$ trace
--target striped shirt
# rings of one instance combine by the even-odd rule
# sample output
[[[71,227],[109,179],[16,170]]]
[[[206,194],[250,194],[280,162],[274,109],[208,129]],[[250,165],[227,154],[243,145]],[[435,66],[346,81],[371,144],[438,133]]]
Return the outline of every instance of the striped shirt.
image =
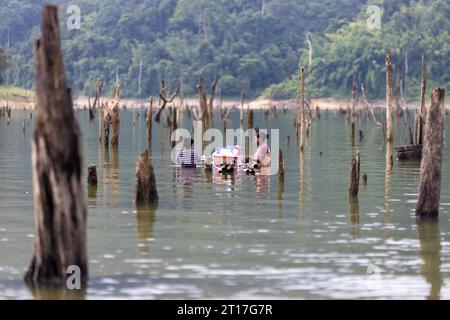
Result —
[[[200,163],[200,158],[197,153],[193,150],[179,150],[177,154],[177,164],[181,165],[183,167],[192,167],[196,166],[196,164]]]

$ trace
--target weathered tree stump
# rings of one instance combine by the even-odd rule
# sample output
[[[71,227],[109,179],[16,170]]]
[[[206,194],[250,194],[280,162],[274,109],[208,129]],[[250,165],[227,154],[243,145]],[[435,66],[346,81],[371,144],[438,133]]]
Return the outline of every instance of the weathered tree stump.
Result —
[[[215,99],[216,91],[217,84],[220,77],[217,75],[214,80],[211,86],[211,92],[210,97],[208,101],[208,116],[211,120],[212,117],[214,100]]]
[[[107,147],[109,146],[109,137],[111,120],[111,116],[108,103],[106,102],[105,102],[102,108],[103,110],[103,138],[104,146]]]
[[[439,212],[439,208],[441,181],[441,172],[444,125],[444,109],[445,89],[438,88],[434,90],[431,95],[431,105],[426,115],[426,120],[424,134],[423,152],[421,164],[421,173],[419,194],[418,201],[416,208],[416,216],[423,218],[437,218]]]
[[[60,45],[60,37],[57,6],[45,6],[41,21],[41,38],[36,42],[34,56],[37,100],[36,109],[36,126],[32,143],[33,154],[32,158],[36,231],[34,241],[34,253],[24,279],[31,287],[46,284],[65,286],[68,275],[68,267],[73,265],[79,268],[81,284],[85,284],[88,274],[86,243],[86,205],[82,177],[82,164],[80,131],[74,115],[71,93],[67,86]]]
[[[150,97],[149,102],[149,106],[147,110],[146,117],[147,136],[147,141],[151,142],[152,138],[152,122],[153,104],[153,97]]]
[[[88,175],[87,182],[88,186],[92,187],[96,187],[97,185],[97,174],[96,165],[94,164],[90,164],[88,167]]]
[[[150,163],[149,154],[148,150],[144,150],[146,151],[139,156],[136,165],[136,185],[135,183],[136,198],[135,196],[136,205],[141,206],[139,205],[157,204],[159,199],[156,184],[153,167]]]
[[[386,137],[387,141],[393,141],[392,120],[392,91],[391,87],[392,81],[392,58],[390,54],[391,53],[387,53],[385,58],[386,70]]]
[[[250,110],[248,113],[247,125],[248,129],[253,129],[254,127],[254,114],[253,110]]]
[[[422,56],[422,61],[421,84],[421,93],[420,106],[418,110],[417,122],[416,127],[417,125],[416,138],[416,144],[423,144],[424,128],[426,116],[425,100],[426,90],[427,76],[427,72],[426,61],[424,56]]]
[[[397,153],[397,159],[400,160],[420,160],[422,156],[422,145],[406,145],[402,146],[394,147]]]
[[[357,156],[352,158],[349,187],[349,198],[356,198],[358,195],[359,190],[360,170],[360,153],[358,152]]]
[[[300,103],[297,116],[297,121],[298,141],[300,145],[300,150],[303,151],[304,147],[304,141],[305,119],[305,103],[304,82],[304,69],[303,66],[300,70],[300,100],[299,98]]]
[[[120,122],[119,107],[120,109],[120,87],[119,83],[117,83],[113,92],[113,105],[111,111],[111,125],[112,129],[111,144],[113,147],[117,147],[119,142]]]
[[[281,178],[284,182],[284,164],[283,155],[281,150],[279,150],[279,174],[280,180]]]

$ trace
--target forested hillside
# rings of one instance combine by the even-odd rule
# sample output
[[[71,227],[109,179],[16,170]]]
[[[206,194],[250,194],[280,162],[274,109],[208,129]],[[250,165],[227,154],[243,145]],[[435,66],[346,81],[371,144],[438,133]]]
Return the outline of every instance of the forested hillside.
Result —
[[[63,47],[68,77],[77,93],[92,94],[95,78],[102,77],[111,85],[117,77],[121,80],[123,94],[130,96],[146,96],[157,93],[160,80],[165,78],[172,88],[182,82],[185,94],[194,94],[197,76],[202,73],[208,82],[217,74],[221,75],[220,88],[223,95],[238,95],[241,89],[254,96],[270,85],[282,81],[294,73],[298,66],[301,48],[305,46],[305,32],[318,33],[335,31],[349,21],[360,11],[362,0],[333,0],[311,1],[283,0],[82,0],[75,1],[81,10],[81,30],[68,30],[65,23],[67,5],[74,1],[52,1],[60,4],[60,14],[63,31]],[[10,35],[10,51],[14,64],[8,73],[9,85],[33,87],[32,42],[37,38],[39,18],[44,1],[0,0],[0,45],[7,46],[8,27]],[[139,93],[139,74],[141,66],[141,92]]]
[[[103,78],[110,89],[117,78],[121,81],[123,95],[130,97],[145,97],[158,94],[160,81],[164,78],[172,89],[181,83],[185,95],[195,95],[197,77],[202,73],[208,84],[218,73],[221,77],[219,85],[222,96],[237,96],[243,88],[249,97],[263,95],[278,98],[291,98],[297,95],[299,63],[307,67],[307,91],[314,96],[340,96],[349,95],[353,71],[357,74],[358,81],[364,84],[371,98],[381,97],[384,93],[384,54],[388,49],[393,53],[395,62],[400,62],[406,91],[409,97],[414,96],[417,90],[421,55],[425,54],[428,60],[430,81],[443,86],[450,84],[450,75],[447,71],[450,57],[450,3],[445,0],[322,0],[316,1],[286,0],[79,0],[75,3],[81,8],[81,29],[69,30],[66,25],[69,15],[66,10],[71,1],[59,0],[61,17],[64,58],[70,83],[77,94],[93,94],[95,78]],[[0,44],[7,54],[0,53],[0,78],[10,85],[32,88],[34,81],[32,57],[32,46],[39,33],[39,19],[44,1],[0,0]],[[367,28],[367,8],[369,4],[381,7],[381,29]],[[309,69],[309,50],[307,38],[312,42],[312,65]],[[404,73],[407,60],[408,74]]]
[[[355,72],[359,83],[363,85],[371,98],[380,98],[385,95],[385,68],[384,55],[388,50],[393,54],[395,66],[394,71],[399,67],[404,91],[406,96],[409,100],[418,98],[420,91],[420,85],[421,55],[426,56],[428,67],[429,87],[434,86],[449,87],[450,83],[450,2],[446,0],[403,0],[387,1],[377,0],[369,3],[378,5],[381,9],[381,29],[370,29],[367,25],[368,15],[365,6],[359,15],[351,22],[343,26],[335,32],[327,32],[323,34],[315,33],[311,38],[313,50],[312,71],[308,78],[308,88],[314,96],[327,97],[349,96],[351,92],[352,76]],[[280,84],[272,86],[263,93],[267,96],[279,98],[296,96],[298,89],[298,75],[294,75]],[[302,53],[301,64],[306,66],[308,62],[308,54],[303,48]]]

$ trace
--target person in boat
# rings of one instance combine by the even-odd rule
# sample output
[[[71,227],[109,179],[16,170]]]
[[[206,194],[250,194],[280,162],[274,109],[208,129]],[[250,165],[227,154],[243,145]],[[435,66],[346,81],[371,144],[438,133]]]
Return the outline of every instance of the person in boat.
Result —
[[[259,132],[259,128],[255,128],[256,134],[256,139],[257,149],[255,153],[252,157],[247,158],[246,161],[247,162],[251,161],[256,162],[256,168],[266,167],[270,166],[270,156],[271,154],[270,149],[267,143],[267,136],[265,133]]]
[[[196,167],[196,165],[201,163],[201,161],[200,157],[197,152],[193,149],[194,141],[195,140],[191,138],[190,140],[188,139],[183,139],[183,149],[179,150],[176,157],[177,164],[181,166],[182,167]],[[190,141],[190,146],[189,147],[189,143]]]

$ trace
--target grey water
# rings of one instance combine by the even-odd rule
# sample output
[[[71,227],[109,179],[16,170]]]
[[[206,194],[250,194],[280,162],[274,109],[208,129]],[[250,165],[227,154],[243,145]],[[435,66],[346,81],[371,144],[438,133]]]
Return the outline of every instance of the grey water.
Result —
[[[279,129],[280,145],[285,161],[285,179],[281,183],[278,175],[224,177],[206,172],[202,168],[186,170],[173,167],[170,160],[171,145],[169,129],[164,126],[165,120],[153,125],[151,152],[160,200],[159,206],[155,210],[137,211],[133,202],[136,159],[147,147],[145,119],[143,110],[121,111],[119,148],[106,150],[98,141],[97,119],[90,122],[88,112],[81,109],[76,112],[82,132],[84,168],[91,162],[97,165],[99,183],[97,189],[86,189],[88,212],[87,230],[90,279],[85,299],[334,299],[449,299],[450,293],[447,284],[450,279],[450,193],[450,148],[444,147],[440,217],[437,223],[417,223],[414,213],[418,190],[420,162],[406,162],[390,161],[392,146],[384,143],[381,130],[370,117],[359,118],[357,127],[364,131],[364,139],[352,143],[349,125],[343,116],[333,111],[322,111],[321,119],[314,119],[302,153],[296,142],[293,111],[281,112],[275,117],[256,110],[254,123],[261,128]],[[29,111],[13,111],[10,125],[5,118],[0,118],[0,299],[31,299],[39,297],[27,289],[21,280],[31,258],[34,231],[31,141],[34,120],[29,118]],[[361,181],[358,202],[349,202],[347,194],[351,159],[358,150],[361,155],[361,174],[367,173],[367,185]],[[403,117],[396,122],[394,146],[404,142]],[[232,111],[227,128],[239,128],[239,111]],[[190,130],[193,121],[185,114],[180,125]],[[213,126],[223,130],[224,125],[216,113]],[[22,123],[25,119],[25,130],[22,134]],[[447,129],[446,142],[450,138]]]

